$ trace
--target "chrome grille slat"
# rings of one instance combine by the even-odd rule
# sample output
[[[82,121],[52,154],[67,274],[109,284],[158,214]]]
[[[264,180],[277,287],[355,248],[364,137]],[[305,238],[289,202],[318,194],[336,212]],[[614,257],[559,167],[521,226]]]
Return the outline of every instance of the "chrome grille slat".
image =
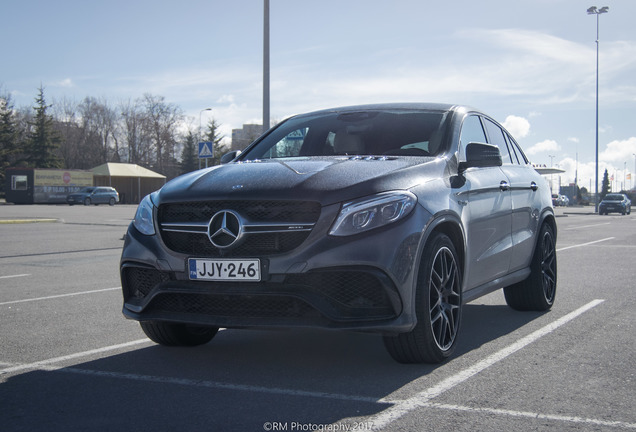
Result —
[[[320,204],[315,202],[288,201],[209,201],[168,204],[164,204],[159,207],[158,218],[160,233],[165,244],[172,250],[187,254],[196,254],[202,257],[229,256],[264,256],[288,252],[302,243],[312,230],[320,214]],[[215,214],[224,210],[230,210],[240,215],[243,222],[243,232],[244,240],[234,248],[225,248],[221,251],[211,243],[207,237],[210,221]]]

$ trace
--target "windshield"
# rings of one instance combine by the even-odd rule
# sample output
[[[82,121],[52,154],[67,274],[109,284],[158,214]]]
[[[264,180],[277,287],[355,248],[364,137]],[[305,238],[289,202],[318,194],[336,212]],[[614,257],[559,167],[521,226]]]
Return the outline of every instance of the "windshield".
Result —
[[[621,201],[623,200],[623,196],[621,195],[617,195],[613,194],[615,195],[607,195],[604,200],[609,201]]]
[[[96,189],[93,187],[88,187],[80,190],[80,193],[91,193]]]
[[[241,159],[245,160],[313,156],[348,155],[391,155],[414,156],[436,156],[442,152],[443,127],[446,113],[408,110],[369,110],[339,113],[335,112],[294,117],[284,122],[248,151]]]

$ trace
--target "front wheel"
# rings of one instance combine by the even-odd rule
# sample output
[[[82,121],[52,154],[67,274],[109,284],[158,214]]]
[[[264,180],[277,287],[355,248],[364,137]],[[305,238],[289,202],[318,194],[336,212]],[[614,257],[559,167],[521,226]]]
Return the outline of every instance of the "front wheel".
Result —
[[[148,338],[161,345],[168,346],[195,346],[204,344],[210,341],[218,332],[218,327],[213,327],[195,326],[178,323],[172,323],[157,321],[146,321],[140,323],[142,329]]]
[[[514,309],[524,311],[544,311],[551,308],[555,299],[557,284],[557,262],[554,233],[552,229],[548,224],[544,224],[541,228],[540,233],[530,267],[531,273],[527,279],[516,284],[504,288],[504,294],[507,304]]]
[[[400,363],[439,363],[450,357],[455,347],[460,324],[462,300],[461,291],[461,269],[457,253],[453,244],[449,237],[441,233],[435,233],[429,241],[422,258],[415,295],[417,324],[410,332],[400,334],[396,336],[384,336],[385,346],[391,356]]]
[[[85,206],[89,206],[91,203],[91,199],[89,198],[85,198],[84,200],[84,204]]]

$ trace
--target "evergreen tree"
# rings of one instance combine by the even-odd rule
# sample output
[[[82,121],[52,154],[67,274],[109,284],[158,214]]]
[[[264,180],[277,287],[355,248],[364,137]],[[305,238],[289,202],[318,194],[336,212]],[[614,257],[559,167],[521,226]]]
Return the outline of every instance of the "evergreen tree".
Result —
[[[189,132],[186,138],[186,142],[185,142],[181,157],[181,173],[184,174],[198,169],[198,154],[196,146],[195,139],[192,133],[193,132]]]
[[[220,164],[220,160],[222,155],[228,151],[225,145],[221,144],[221,140],[225,137],[220,134],[219,130],[219,126],[213,118],[207,124],[208,129],[205,135],[206,141],[212,142],[213,157],[210,165],[214,166]]]
[[[58,168],[62,167],[62,163],[57,154],[59,148],[62,140],[55,130],[53,118],[47,114],[47,109],[52,106],[46,105],[43,86],[40,86],[38,97],[34,98],[37,106],[33,107],[35,114],[33,121],[29,123],[30,130],[28,134],[27,153],[27,159],[30,165],[34,168]]]
[[[604,198],[610,191],[610,182],[608,173],[607,169],[606,169],[603,176],[602,185],[602,189],[601,189],[599,202],[604,199]]]
[[[0,191],[4,191],[5,177],[5,168],[12,166],[14,156],[17,149],[17,130],[14,118],[13,108],[10,101],[9,97],[0,96]]]

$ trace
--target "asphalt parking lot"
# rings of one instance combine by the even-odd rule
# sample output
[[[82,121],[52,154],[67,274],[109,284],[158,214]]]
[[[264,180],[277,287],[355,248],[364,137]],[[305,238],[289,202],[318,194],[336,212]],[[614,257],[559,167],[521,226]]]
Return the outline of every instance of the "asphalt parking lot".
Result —
[[[0,431],[163,431],[262,430],[485,431],[616,431],[636,429],[636,349],[634,344],[636,299],[633,288],[636,277],[636,215],[595,216],[592,208],[558,208],[558,284],[556,304],[549,313],[516,312],[507,307],[500,291],[465,305],[457,355],[443,365],[399,365],[386,354],[379,335],[310,330],[224,330],[209,344],[195,348],[164,348],[147,340],[137,324],[122,317],[118,263],[125,230],[134,214],[135,206],[0,206]]]

